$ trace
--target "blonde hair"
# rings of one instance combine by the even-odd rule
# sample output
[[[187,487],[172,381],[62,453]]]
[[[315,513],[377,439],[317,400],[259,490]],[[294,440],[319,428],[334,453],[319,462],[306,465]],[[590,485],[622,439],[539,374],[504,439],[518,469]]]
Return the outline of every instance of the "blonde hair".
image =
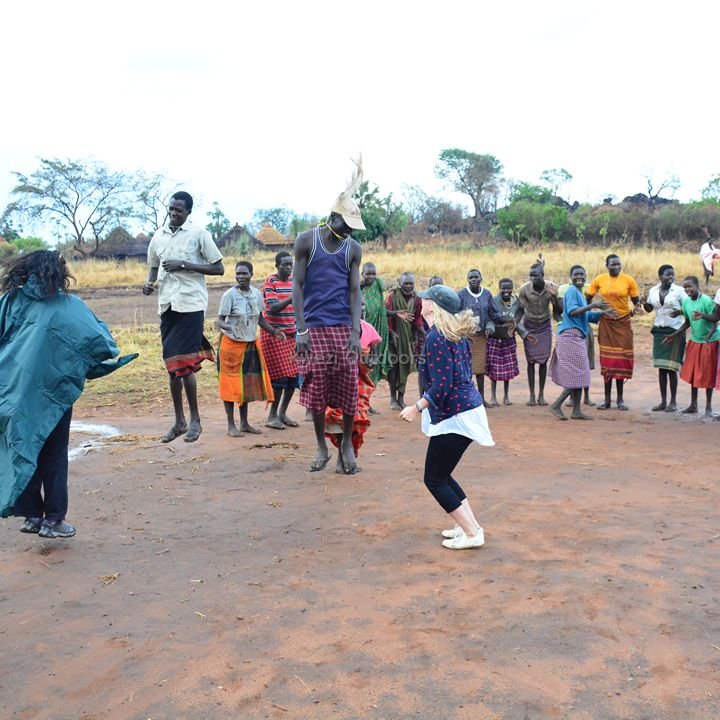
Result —
[[[476,332],[477,326],[476,318],[471,310],[464,310],[454,314],[450,313],[439,306],[437,303],[433,302],[433,317],[434,325],[443,336],[452,342],[457,342],[464,338],[472,335]]]

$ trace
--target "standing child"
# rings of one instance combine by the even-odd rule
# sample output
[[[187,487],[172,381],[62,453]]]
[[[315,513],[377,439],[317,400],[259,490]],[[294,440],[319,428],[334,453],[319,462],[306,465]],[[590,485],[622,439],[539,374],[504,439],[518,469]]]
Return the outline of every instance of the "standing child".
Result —
[[[714,304],[711,298],[700,293],[699,280],[696,276],[687,276],[683,282],[683,288],[688,296],[683,302],[681,311],[686,320],[681,327],[665,337],[662,343],[671,344],[675,337],[685,333],[686,329],[691,328],[691,337],[687,344],[684,360],[680,374],[680,378],[691,385],[691,404],[681,412],[687,414],[698,413],[698,389],[702,388],[706,390],[706,400],[705,417],[712,417],[712,408],[711,404],[713,389],[716,383],[718,356],[718,342],[720,334],[715,322],[706,318],[714,314]]]
[[[495,322],[495,330],[488,340],[487,351],[487,373],[491,381],[491,398],[490,405],[496,408],[499,404],[496,395],[497,381],[503,381],[504,391],[503,404],[507,406],[512,404],[509,398],[509,382],[519,375],[519,371],[515,333],[517,326],[517,322],[522,313],[521,307],[517,296],[513,292],[513,281],[508,278],[504,278],[499,281],[499,293],[493,297],[493,302],[498,318]]]

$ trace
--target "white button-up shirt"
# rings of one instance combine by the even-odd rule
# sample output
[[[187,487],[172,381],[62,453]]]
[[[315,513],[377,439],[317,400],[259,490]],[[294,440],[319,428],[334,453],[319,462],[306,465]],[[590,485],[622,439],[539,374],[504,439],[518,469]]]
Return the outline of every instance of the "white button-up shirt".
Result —
[[[166,273],[162,266],[162,260],[177,260],[195,264],[211,265],[224,258],[206,229],[193,226],[189,219],[173,233],[167,224],[154,233],[148,248],[147,262],[150,266],[159,268],[158,277],[159,290],[158,294],[159,314],[164,313],[169,307],[178,312],[194,312],[199,310],[207,311],[208,295],[204,274],[180,270],[176,272]]]
[[[664,300],[664,304],[660,305],[660,284],[656,285],[648,292],[647,303],[652,306],[656,313],[654,324],[657,327],[667,327],[675,329],[679,329],[683,324],[685,320],[684,316],[675,317],[671,317],[672,310],[681,310],[683,301],[688,297],[682,286],[672,283]]]

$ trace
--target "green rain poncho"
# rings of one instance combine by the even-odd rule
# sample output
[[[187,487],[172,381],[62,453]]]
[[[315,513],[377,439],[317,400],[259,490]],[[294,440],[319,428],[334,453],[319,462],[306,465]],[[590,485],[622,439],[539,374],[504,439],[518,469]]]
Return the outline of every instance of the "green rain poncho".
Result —
[[[50,299],[43,299],[42,288],[32,275],[23,287],[0,297],[0,516],[5,517],[12,514],[12,505],[28,484],[35,470],[38,456],[47,438],[64,414],[75,402],[83,391],[86,379],[103,377],[138,356],[131,355],[113,360],[119,352],[106,324],[99,320],[79,298],[61,293]]]

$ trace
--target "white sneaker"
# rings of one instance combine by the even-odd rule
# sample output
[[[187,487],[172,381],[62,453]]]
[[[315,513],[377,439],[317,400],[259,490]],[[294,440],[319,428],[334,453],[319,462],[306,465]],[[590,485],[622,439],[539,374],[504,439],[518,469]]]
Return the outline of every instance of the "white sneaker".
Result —
[[[459,535],[452,539],[448,539],[441,541],[444,547],[455,550],[480,547],[484,544],[484,535],[482,527],[475,536],[467,536],[462,530]]]
[[[442,530],[441,536],[445,538],[453,539],[457,536],[462,533],[462,528],[456,524],[454,528],[450,529]]]
[[[455,527],[451,529],[446,529],[441,532],[442,537],[452,539],[458,537],[463,532],[461,527],[459,525],[455,525]],[[482,528],[478,526],[478,530],[482,532]]]

